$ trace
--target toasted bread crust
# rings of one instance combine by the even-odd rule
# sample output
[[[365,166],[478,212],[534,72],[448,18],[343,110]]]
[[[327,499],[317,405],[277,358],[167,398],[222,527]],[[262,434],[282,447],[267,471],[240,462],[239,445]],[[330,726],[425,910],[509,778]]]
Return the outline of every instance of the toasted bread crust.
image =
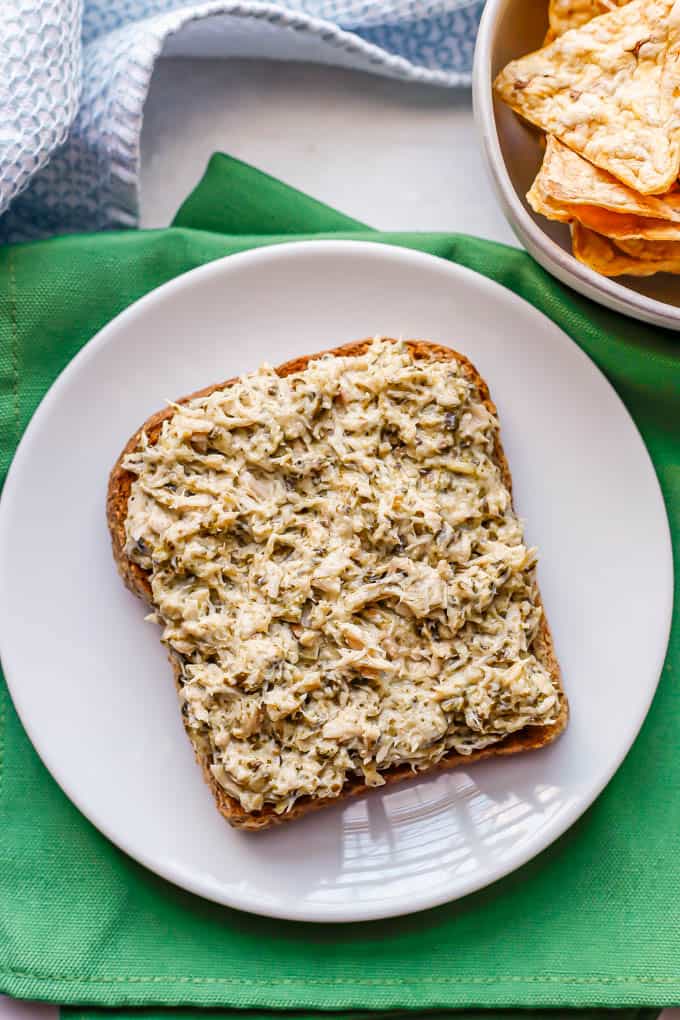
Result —
[[[544,612],[532,650],[550,673],[553,682],[560,692],[561,706],[558,719],[549,726],[529,726],[484,749],[465,755],[451,752],[433,766],[415,773],[409,765],[397,766],[380,773],[388,784],[463,765],[494,756],[539,749],[555,740],[567,726],[569,708],[562,686],[560,668],[555,654],[552,637]],[[151,416],[132,436],[121,453],[110,474],[107,497],[107,518],[116,566],[126,586],[142,600],[152,606],[151,589],[147,573],[125,555],[125,521],[134,475],[122,467],[123,459],[138,446],[143,432],[151,444],[157,442],[163,422],[176,412],[172,406]],[[254,831],[292,820],[341,800],[362,794],[371,789],[359,776],[348,779],[339,797],[327,798],[302,797],[285,814],[277,814],[271,804],[256,812],[248,812],[218,784],[211,772],[209,758],[194,747],[190,729],[186,727],[197,761],[214,796],[218,810],[231,825],[242,829]],[[477,387],[484,404],[493,415],[497,414],[486,383],[466,357],[450,348],[422,340],[408,340],[407,345],[413,357],[457,361],[465,374]],[[304,370],[308,363],[326,354],[337,356],[355,356],[364,353],[371,340],[367,339],[288,361],[275,370],[282,377]],[[507,488],[512,493],[511,474],[501,443],[497,438],[495,453]],[[180,404],[235,384],[237,377],[197,391],[178,400]],[[176,685],[180,689],[180,666],[170,654]]]

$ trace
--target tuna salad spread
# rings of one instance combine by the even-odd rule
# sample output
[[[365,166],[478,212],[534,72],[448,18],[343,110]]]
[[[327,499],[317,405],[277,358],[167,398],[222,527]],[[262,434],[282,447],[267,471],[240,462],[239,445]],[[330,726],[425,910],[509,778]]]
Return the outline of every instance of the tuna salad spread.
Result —
[[[361,356],[324,356],[282,379],[268,365],[228,386],[174,408],[153,445],[146,436],[122,464],[134,475],[126,520],[126,555],[149,574],[156,621],[178,666],[184,723],[219,784],[249,812],[268,807],[283,814],[301,797],[324,798],[339,795],[350,779],[381,786],[385,770],[404,764],[416,771],[432,767],[451,750],[467,756],[528,725],[553,724],[560,711],[560,694],[548,670],[531,651],[542,614],[535,581],[536,551],[526,546],[497,453],[499,426],[475,383],[457,360],[413,359],[407,344],[375,339]]]

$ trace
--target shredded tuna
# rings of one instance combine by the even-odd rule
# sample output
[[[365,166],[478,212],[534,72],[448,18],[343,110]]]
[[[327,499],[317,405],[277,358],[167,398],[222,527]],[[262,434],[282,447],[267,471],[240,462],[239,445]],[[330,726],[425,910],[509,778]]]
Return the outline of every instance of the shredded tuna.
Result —
[[[156,621],[163,625],[163,639],[182,664],[182,696],[187,724],[209,754],[215,779],[250,812],[269,805],[284,813],[302,796],[335,797],[352,776],[380,786],[383,771],[407,762],[415,771],[429,767],[452,750],[466,755],[528,725],[546,725],[556,720],[559,696],[549,674],[531,650],[541,616],[535,581],[536,551],[526,546],[496,454],[498,423],[457,361],[414,360],[406,345],[376,339],[360,357],[323,357],[284,379],[266,366],[231,386],[177,408],[154,445],[145,439],[123,465],[135,475],[126,519],[127,555],[150,573]]]

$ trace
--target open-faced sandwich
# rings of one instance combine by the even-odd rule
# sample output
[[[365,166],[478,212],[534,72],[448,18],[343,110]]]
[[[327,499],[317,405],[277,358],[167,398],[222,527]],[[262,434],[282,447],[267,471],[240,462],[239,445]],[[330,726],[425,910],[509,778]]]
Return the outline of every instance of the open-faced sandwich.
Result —
[[[127,444],[110,477],[107,509],[115,559],[125,583],[151,606],[173,665],[184,725],[221,814],[234,826],[259,830],[377,786],[487,757],[537,749],[553,740],[566,726],[568,708],[535,576],[536,550],[527,547],[511,499],[511,480],[488,387],[467,359],[448,348],[422,341],[378,339],[355,343],[215,385],[178,402],[150,418]]]

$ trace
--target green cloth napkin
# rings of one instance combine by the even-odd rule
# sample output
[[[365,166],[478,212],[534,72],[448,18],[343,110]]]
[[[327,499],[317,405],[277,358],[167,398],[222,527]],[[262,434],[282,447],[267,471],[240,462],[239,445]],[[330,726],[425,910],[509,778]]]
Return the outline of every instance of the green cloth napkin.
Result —
[[[680,1004],[680,628],[676,623],[658,694],[637,742],[610,785],[584,817],[558,842],[510,877],[464,900],[403,919],[345,926],[319,926],[268,920],[222,908],[167,884],[119,852],[80,815],[47,774],[21,728],[4,687],[0,687],[0,990],[15,996],[46,999],[80,1008],[65,1012],[72,1020],[108,1016],[171,1020],[197,1016],[189,1007],[220,1007],[215,1017],[250,1008],[249,1020],[262,1020],[267,1011],[286,1010],[291,1020],[322,1010],[358,1020],[358,1011],[461,1010],[458,1018],[512,1016],[505,1009],[546,1009],[545,1018],[581,1009],[581,1016],[654,1016],[660,1006]],[[654,460],[669,510],[676,552],[680,535],[680,338],[605,311],[563,288],[519,250],[455,234],[379,234],[234,160],[215,155],[202,181],[168,230],[64,237],[0,250],[0,467],[4,474],[23,429],[51,381],[96,331],[135,299],[182,272],[226,254],[297,237],[344,236],[412,247],[458,262],[499,281],[551,316],[607,373],[636,420]]]

